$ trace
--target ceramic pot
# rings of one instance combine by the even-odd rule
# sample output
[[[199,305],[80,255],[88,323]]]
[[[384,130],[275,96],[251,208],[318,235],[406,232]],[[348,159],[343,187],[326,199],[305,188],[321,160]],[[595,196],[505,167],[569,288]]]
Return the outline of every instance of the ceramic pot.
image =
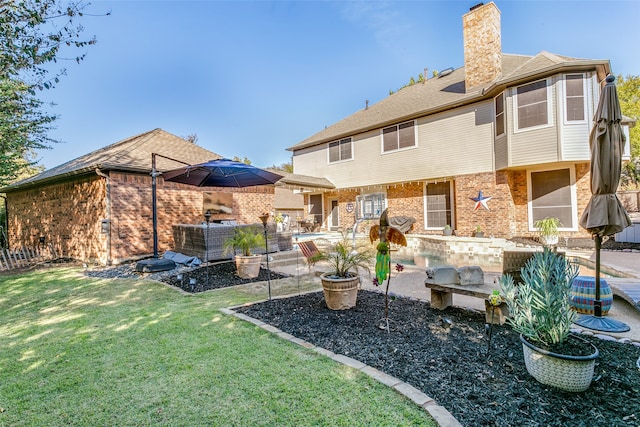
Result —
[[[327,307],[332,310],[343,310],[352,308],[356,305],[358,286],[360,281],[358,276],[354,274],[353,276],[345,278],[335,277],[329,273],[325,273],[320,276],[322,284]]]

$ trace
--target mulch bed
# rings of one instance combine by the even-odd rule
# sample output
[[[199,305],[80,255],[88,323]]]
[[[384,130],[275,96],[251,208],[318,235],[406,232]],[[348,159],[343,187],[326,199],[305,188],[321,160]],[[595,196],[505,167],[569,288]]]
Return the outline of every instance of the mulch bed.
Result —
[[[483,313],[457,308],[450,308],[443,311],[433,310],[426,302],[403,298],[393,299],[390,310],[390,332],[378,328],[384,315],[384,294],[360,290],[356,308],[343,311],[332,311],[327,309],[321,292],[281,299],[237,309],[238,311],[263,321],[297,337],[336,353],[348,356],[396,377],[421,390],[443,406],[465,426],[584,426],[589,425],[640,426],[640,347],[587,337],[600,351],[591,388],[581,393],[566,393],[538,383],[526,371],[519,337],[507,326],[493,326],[490,349]]]
[[[170,285],[183,289],[184,291],[196,293],[210,290],[256,282],[281,279],[282,278],[289,277],[260,267],[259,277],[248,279],[243,279],[236,275],[236,265],[231,261],[202,267],[184,272],[183,277],[181,281],[177,280],[176,275],[170,275],[159,278],[160,280]],[[196,285],[192,288],[189,281],[193,278],[196,279]]]

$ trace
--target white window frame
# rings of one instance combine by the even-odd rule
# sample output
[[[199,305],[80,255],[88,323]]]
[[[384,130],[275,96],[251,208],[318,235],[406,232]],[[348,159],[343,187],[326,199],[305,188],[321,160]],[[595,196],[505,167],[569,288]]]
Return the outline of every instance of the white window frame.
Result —
[[[573,226],[571,227],[567,227],[563,226],[558,228],[561,231],[578,231],[577,193],[576,186],[575,165],[568,165],[566,166],[558,167],[550,169],[531,169],[527,170],[527,187],[528,195],[527,193],[528,223],[528,228],[530,232],[535,232],[538,230],[534,227],[533,212],[532,189],[532,173],[549,172],[560,170],[569,169],[570,194],[571,202],[571,214]]]
[[[352,137],[347,137],[327,143],[327,164],[335,164],[353,160],[354,156],[354,146]],[[337,143],[339,147],[342,143],[346,143],[348,141],[350,144],[350,152],[351,156],[348,158],[340,159],[335,161],[331,161],[331,157],[330,153],[331,149],[331,145]]]
[[[414,149],[418,146],[417,141],[417,124],[416,120],[412,120],[385,127],[380,130],[380,140],[381,154],[386,154],[413,149]],[[399,127],[408,123],[412,123],[413,131],[413,145],[405,147],[399,148],[399,139],[400,131]],[[385,151],[384,146],[384,130],[392,127],[396,127],[397,137],[397,148],[391,150]]]
[[[552,97],[552,87],[550,79],[539,79],[541,80],[532,81],[522,85],[513,88],[513,108],[514,112],[513,116],[514,122],[514,133],[526,132],[528,131],[545,128],[553,126]],[[518,88],[530,85],[541,81],[545,81],[546,87],[547,119],[547,123],[539,125],[522,128],[519,127],[519,117],[518,111],[519,107],[518,102],[519,98],[518,93]]]
[[[585,73],[568,73],[564,75],[562,80],[564,96],[563,100],[564,120],[564,124],[570,125],[577,124],[583,124],[588,122],[587,101],[587,77]],[[583,90],[582,98],[583,100],[583,120],[569,120],[567,116],[568,112],[567,103],[568,99],[567,84],[567,76],[574,76],[578,75],[582,76]]]
[[[386,193],[382,192],[378,192],[374,193],[370,193],[356,196],[356,220],[365,219],[378,219],[384,210],[388,206]]]
[[[427,186],[430,184],[427,182],[423,187],[423,214],[424,222],[423,226],[424,230],[440,230],[444,227],[439,226],[435,227],[428,227],[428,215],[427,190]],[[444,181],[449,185],[449,196],[450,204],[451,220],[451,224],[449,224],[453,229],[455,222],[455,210],[456,212],[454,193],[454,188],[453,181],[448,179]]]
[[[494,131],[495,137],[503,136],[506,132],[506,104],[505,93],[503,92],[494,98],[494,110],[495,132]],[[498,98],[502,98],[502,111],[499,116],[496,106],[496,101]],[[498,120],[501,120],[503,124],[503,129],[502,133],[498,134]]]

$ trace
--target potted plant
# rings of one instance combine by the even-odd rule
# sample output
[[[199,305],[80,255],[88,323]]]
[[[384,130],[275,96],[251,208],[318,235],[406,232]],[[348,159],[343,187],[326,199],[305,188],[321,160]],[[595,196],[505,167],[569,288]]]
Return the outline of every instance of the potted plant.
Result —
[[[452,230],[451,225],[448,224],[444,226],[443,231],[443,235],[446,236],[451,236],[452,234]]]
[[[477,225],[474,234],[474,236],[480,238],[484,237],[484,233],[481,226],[479,225]]]
[[[253,248],[263,247],[265,243],[262,230],[257,226],[245,226],[235,228],[233,237],[228,238],[224,243],[225,253],[234,253],[237,272],[238,276],[242,278],[254,278],[258,276],[260,270],[261,256],[252,253]],[[238,249],[241,254],[235,254]]]
[[[354,307],[356,303],[358,286],[360,282],[358,267],[370,273],[370,266],[375,254],[370,244],[361,242],[353,248],[344,233],[341,240],[331,244],[313,256],[309,260],[311,266],[320,261],[326,261],[330,270],[320,275],[327,307],[332,310],[342,310]]]
[[[284,222],[285,218],[281,212],[279,212],[274,218],[275,223],[276,221],[276,231],[278,232],[280,232],[284,231]]]
[[[555,245],[558,243],[559,235],[559,230],[558,230],[561,225],[560,219],[553,217],[546,217],[546,218],[538,220],[534,222],[534,226],[537,230],[539,234],[543,244],[550,245]]]
[[[577,336],[570,334],[571,325],[577,314],[573,311],[570,303],[571,285],[578,273],[578,267],[546,246],[542,252],[536,252],[521,270],[522,282],[516,285],[509,273],[501,277],[500,284],[509,313],[509,317],[507,321],[520,336],[527,370],[539,382],[568,391],[577,392],[586,390],[591,383],[598,351],[592,344]]]

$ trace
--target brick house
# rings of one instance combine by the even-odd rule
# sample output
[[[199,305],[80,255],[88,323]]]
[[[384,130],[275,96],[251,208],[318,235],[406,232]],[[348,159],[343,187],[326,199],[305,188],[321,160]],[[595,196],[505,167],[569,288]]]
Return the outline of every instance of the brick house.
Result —
[[[412,233],[439,234],[447,223],[461,236],[471,236],[479,225],[487,235],[497,237],[532,236],[535,232],[534,221],[547,217],[558,217],[562,223],[561,232],[564,237],[587,237],[587,233],[579,227],[578,220],[590,198],[589,175],[589,135],[601,88],[607,75],[611,73],[609,61],[572,58],[545,52],[532,56],[505,54],[501,51],[500,12],[494,2],[476,6],[463,16],[464,67],[442,70],[437,77],[423,80],[403,88],[381,101],[349,116],[291,147],[294,172],[327,179],[335,189],[311,189],[305,193],[305,209],[316,217],[324,229],[345,229],[377,216],[387,206],[393,216],[409,216],[416,219]],[[636,123],[628,119],[623,125],[628,142],[628,128]],[[625,156],[630,156],[627,143]]]
[[[153,253],[151,162],[152,153],[157,153],[157,168],[160,172],[177,168],[183,165],[201,163],[221,156],[160,129],[155,129],[100,149],[1,189],[6,194],[8,239],[10,247],[33,246],[52,243],[59,255],[88,262],[109,264],[142,258]],[[195,224],[202,222],[206,199],[213,194],[228,194],[225,198],[230,208],[225,214],[214,214],[211,219],[232,219],[240,223],[258,223],[257,217],[266,210],[274,210],[274,185],[244,188],[200,188],[164,181],[160,175],[157,179],[158,248],[160,253],[173,247],[172,225],[180,223]],[[175,162],[164,157],[180,161]]]

